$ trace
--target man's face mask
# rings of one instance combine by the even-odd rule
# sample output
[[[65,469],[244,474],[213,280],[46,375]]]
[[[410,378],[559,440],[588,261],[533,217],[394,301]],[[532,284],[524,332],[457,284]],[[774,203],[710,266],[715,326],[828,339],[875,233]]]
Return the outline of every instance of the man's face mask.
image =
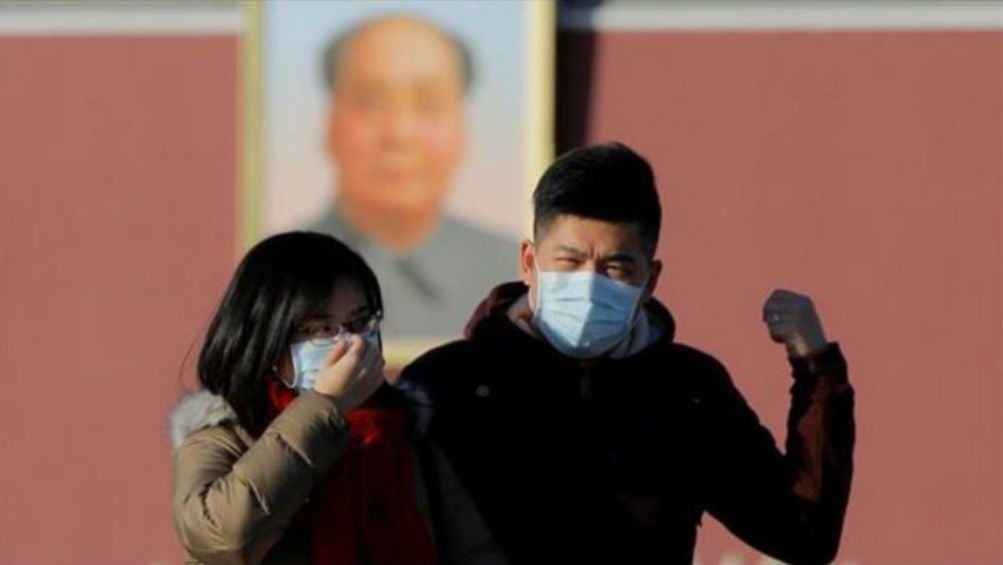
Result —
[[[617,281],[592,271],[559,272],[537,270],[536,309],[534,319],[536,327],[557,350],[569,356],[580,359],[594,358],[610,351],[628,337],[644,288]]]
[[[290,345],[292,363],[293,367],[293,381],[290,387],[303,391],[312,390],[320,370],[324,368],[324,361],[338,342],[349,337],[351,333],[339,333],[338,336],[310,339],[294,343]],[[381,340],[378,327],[366,332],[357,334],[364,339],[369,347],[375,347],[381,350]]]

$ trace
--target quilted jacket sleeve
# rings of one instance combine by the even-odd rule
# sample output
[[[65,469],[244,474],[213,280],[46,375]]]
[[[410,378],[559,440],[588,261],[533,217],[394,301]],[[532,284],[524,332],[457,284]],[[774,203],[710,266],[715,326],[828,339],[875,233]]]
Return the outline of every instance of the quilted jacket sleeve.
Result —
[[[191,555],[208,564],[257,564],[279,538],[308,497],[317,478],[322,476],[348,445],[348,426],[331,399],[311,390],[300,395],[275,419],[260,437],[248,446],[233,429],[226,426],[211,427],[194,434],[177,447],[173,455],[174,477],[172,504],[175,526],[185,547]]]

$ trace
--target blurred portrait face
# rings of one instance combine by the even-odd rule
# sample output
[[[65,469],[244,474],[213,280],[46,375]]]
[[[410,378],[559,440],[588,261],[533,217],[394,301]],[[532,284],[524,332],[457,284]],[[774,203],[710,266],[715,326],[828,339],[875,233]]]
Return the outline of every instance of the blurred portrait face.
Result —
[[[382,20],[367,26],[349,39],[339,59],[332,63],[338,66],[329,117],[328,150],[337,170],[340,202],[348,207],[406,221],[413,217],[437,214],[455,176],[465,143],[464,105],[465,89],[462,56],[454,44],[433,27],[418,20],[403,17]]]

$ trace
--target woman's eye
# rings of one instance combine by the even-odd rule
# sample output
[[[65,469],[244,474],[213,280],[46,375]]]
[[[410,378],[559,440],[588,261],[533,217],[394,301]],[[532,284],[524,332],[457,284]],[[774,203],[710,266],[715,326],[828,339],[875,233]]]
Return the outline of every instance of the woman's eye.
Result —
[[[316,323],[314,324],[310,324],[305,327],[304,333],[312,337],[317,337],[326,335],[332,332],[334,328],[331,324],[323,323]]]
[[[348,322],[345,326],[346,330],[350,332],[356,334],[366,332],[369,328],[370,318],[363,318],[362,319],[358,319]]]

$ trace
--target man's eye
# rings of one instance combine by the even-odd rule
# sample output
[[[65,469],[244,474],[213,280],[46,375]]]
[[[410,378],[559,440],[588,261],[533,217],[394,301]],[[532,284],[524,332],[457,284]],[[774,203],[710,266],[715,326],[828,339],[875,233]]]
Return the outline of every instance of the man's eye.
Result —
[[[386,96],[380,91],[368,89],[355,92],[350,101],[351,105],[355,110],[362,111],[381,110],[387,108],[389,103]]]
[[[440,113],[446,109],[446,103],[438,98],[428,97],[422,97],[417,101],[416,106],[419,112],[426,114],[436,114]]]
[[[609,277],[619,279],[628,278],[633,275],[633,271],[624,266],[615,264],[613,265],[608,265],[606,268],[606,272]]]

